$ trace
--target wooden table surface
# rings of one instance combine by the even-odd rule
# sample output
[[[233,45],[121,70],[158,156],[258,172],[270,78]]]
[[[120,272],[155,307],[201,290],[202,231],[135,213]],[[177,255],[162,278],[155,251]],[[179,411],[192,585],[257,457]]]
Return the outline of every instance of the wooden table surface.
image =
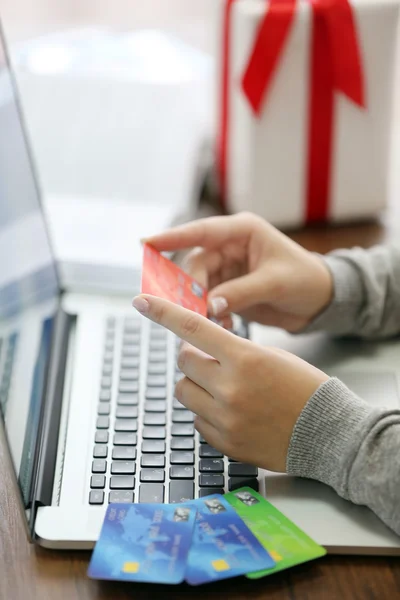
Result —
[[[110,583],[91,581],[86,575],[90,554],[86,552],[58,552],[43,550],[28,544],[18,502],[18,497],[11,474],[8,454],[5,448],[3,430],[0,434],[0,600],[51,600],[134,599],[197,598],[205,595],[210,599],[217,599],[320,600],[380,600],[400,598],[400,558],[348,557],[330,557],[254,582],[244,579],[236,579],[193,589],[185,585],[174,587]],[[374,224],[347,227],[314,229],[293,234],[295,239],[312,251],[326,252],[336,247],[368,246],[395,238],[398,233],[397,220],[391,215],[384,225]]]

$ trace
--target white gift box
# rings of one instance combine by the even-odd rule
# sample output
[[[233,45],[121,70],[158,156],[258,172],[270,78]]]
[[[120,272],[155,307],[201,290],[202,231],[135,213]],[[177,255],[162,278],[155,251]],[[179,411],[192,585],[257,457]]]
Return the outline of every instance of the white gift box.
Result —
[[[251,210],[279,227],[294,227],[315,221],[343,222],[373,217],[379,214],[387,203],[391,141],[392,103],[394,85],[399,4],[398,0],[355,0],[350,4],[345,0],[297,0],[221,0],[220,53],[218,70],[217,163],[222,198],[228,212]]]

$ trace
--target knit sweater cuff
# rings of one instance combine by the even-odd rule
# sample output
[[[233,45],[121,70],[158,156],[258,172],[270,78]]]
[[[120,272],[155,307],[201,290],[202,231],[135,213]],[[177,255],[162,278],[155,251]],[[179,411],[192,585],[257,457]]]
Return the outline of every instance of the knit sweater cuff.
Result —
[[[364,291],[361,277],[357,269],[343,257],[330,255],[321,257],[324,261],[331,273],[334,285],[334,296],[329,306],[306,327],[299,333],[305,333],[322,330],[338,335],[342,335],[350,333],[354,330],[354,324],[364,301]]]
[[[350,468],[356,456],[357,450],[357,436],[361,437],[361,432],[363,424],[371,412],[371,407],[348,389],[342,382],[335,378],[331,378],[320,386],[308,402],[300,415],[294,428],[289,447],[287,461],[287,472],[292,475],[318,480],[332,487],[343,497],[347,496],[347,486],[348,474],[345,467]],[[354,457],[348,455],[353,452]]]

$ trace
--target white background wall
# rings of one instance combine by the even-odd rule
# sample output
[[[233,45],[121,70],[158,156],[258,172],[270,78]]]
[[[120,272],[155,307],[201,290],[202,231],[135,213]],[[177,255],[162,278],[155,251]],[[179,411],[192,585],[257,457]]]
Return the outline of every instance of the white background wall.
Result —
[[[98,24],[124,29],[132,29],[146,27],[161,27],[179,34],[184,39],[203,49],[212,49],[214,36],[212,15],[219,0],[33,0],[1,0],[0,8],[9,41],[23,39],[39,33],[56,30],[60,28],[79,25]]]

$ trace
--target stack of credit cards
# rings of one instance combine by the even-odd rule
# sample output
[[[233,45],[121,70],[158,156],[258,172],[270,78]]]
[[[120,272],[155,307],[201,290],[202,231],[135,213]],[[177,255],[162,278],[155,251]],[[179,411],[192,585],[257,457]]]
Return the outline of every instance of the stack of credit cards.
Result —
[[[325,555],[326,551],[311,539],[254,490],[248,487],[223,495],[213,495],[181,504],[109,504],[99,539],[94,550],[88,572],[89,576],[96,579],[175,584],[185,581],[191,585],[197,585],[243,575],[249,578],[259,578]]]

